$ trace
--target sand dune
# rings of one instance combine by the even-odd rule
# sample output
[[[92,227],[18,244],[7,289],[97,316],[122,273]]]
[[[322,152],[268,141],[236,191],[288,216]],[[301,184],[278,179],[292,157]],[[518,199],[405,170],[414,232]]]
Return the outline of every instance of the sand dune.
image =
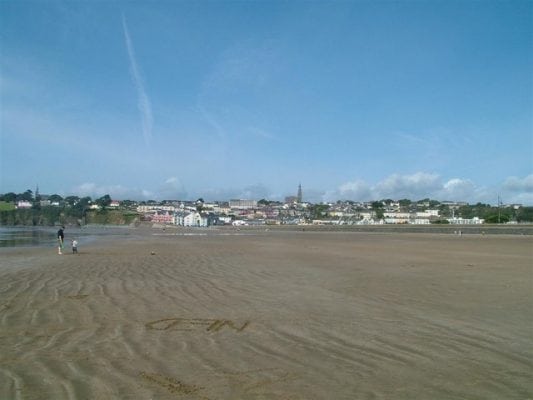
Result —
[[[0,262],[0,399],[10,399],[402,399],[533,399],[533,242],[530,236],[458,236],[435,234],[401,234],[259,231],[240,234],[230,231],[209,231],[204,235],[175,235],[151,230],[142,238],[80,246],[80,254],[59,256],[51,249],[3,249]]]

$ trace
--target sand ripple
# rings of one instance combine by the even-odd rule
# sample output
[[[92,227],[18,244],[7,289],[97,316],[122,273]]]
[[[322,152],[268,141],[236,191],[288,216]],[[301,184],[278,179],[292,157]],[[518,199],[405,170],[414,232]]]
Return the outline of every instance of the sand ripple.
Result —
[[[30,249],[2,252],[0,262],[0,399],[293,399],[533,399],[533,319],[531,238],[525,237],[452,237],[445,235],[334,233],[281,233],[274,231],[240,236],[147,235],[144,239],[121,241],[81,249],[80,255],[57,256],[52,249]]]

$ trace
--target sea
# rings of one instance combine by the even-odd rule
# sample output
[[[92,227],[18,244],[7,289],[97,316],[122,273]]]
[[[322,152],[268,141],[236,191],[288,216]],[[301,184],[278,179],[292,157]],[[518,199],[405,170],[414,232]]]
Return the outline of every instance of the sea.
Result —
[[[505,234],[522,235],[533,235],[533,225],[457,226],[399,226],[389,225],[387,226],[355,226],[337,227],[333,226],[315,227],[309,227],[289,226],[276,228],[279,232],[299,230],[311,231],[318,230],[322,231],[371,232],[391,233],[396,232],[455,234],[460,230],[463,235]],[[57,247],[57,232],[60,227],[31,227],[27,226],[15,227],[8,227],[0,226],[0,248],[27,247]],[[106,240],[113,236],[123,239],[134,238],[140,234],[136,229],[126,226],[91,225],[81,227],[67,226],[65,230],[65,245],[69,246],[71,240],[76,239],[81,247],[93,242],[101,240]],[[228,235],[247,235],[257,233],[257,230],[240,228],[237,232],[233,229],[225,229],[213,231],[208,228],[204,229],[192,228],[187,231],[179,231],[159,229],[151,234],[157,236],[181,235],[186,236],[204,236],[209,234]],[[266,232],[272,228],[265,228]]]
[[[53,247],[57,246],[57,234],[59,227],[33,227],[23,226],[21,227],[0,227],[0,248],[25,247]],[[68,246],[71,240],[76,239],[80,246],[111,236],[121,235],[128,236],[129,233],[127,228],[107,227],[68,227],[64,230],[65,236],[65,245]]]

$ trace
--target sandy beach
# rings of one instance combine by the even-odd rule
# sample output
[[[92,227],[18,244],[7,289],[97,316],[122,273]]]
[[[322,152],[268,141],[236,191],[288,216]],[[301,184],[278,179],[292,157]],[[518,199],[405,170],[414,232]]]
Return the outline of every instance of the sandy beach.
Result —
[[[211,230],[184,233],[149,229],[135,237],[79,245],[80,254],[58,256],[53,248],[4,248],[0,254],[0,399],[188,399],[192,400],[241,399],[311,400],[318,399],[533,399],[533,240],[531,236],[342,232],[259,230],[255,231]]]

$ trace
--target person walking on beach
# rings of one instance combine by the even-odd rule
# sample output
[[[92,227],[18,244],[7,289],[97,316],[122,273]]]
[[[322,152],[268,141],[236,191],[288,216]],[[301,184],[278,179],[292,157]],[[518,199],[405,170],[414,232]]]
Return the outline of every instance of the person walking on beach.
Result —
[[[72,252],[73,254],[77,254],[78,252],[78,248],[77,250],[78,245],[78,241],[75,239],[73,239],[72,242]]]
[[[64,238],[64,226],[63,226],[58,230],[57,234],[58,244],[58,254],[64,254],[62,253]]]

